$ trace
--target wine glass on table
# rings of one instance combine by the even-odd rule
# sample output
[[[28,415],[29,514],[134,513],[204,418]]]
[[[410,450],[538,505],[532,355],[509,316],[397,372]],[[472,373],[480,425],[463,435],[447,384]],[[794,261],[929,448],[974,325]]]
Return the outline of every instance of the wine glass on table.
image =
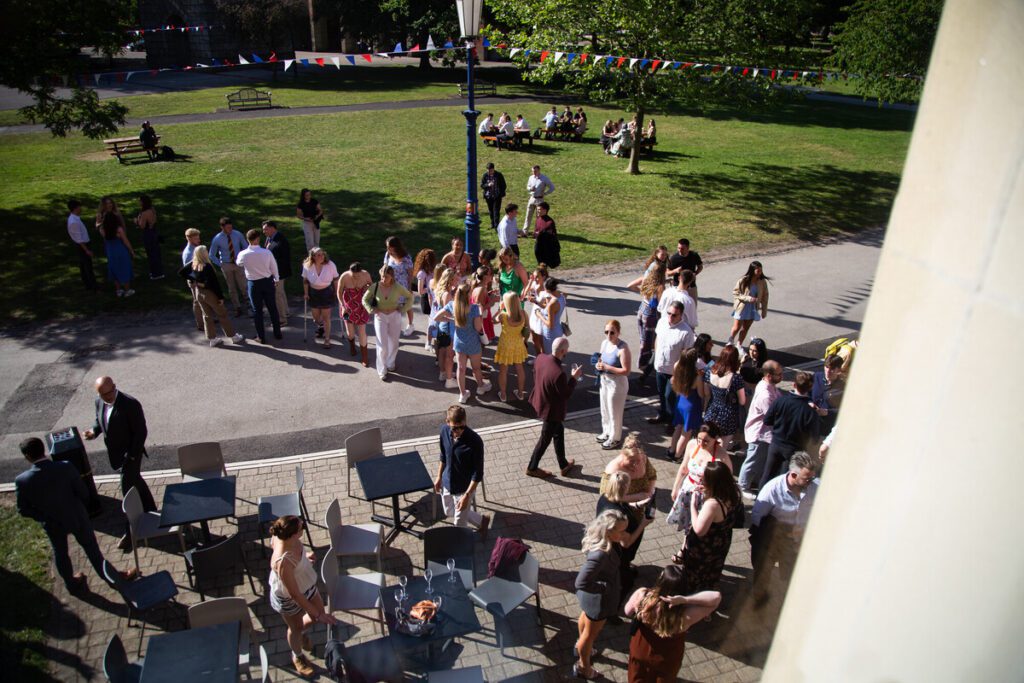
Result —
[[[456,562],[454,558],[449,558],[446,564],[449,572],[449,576],[448,581],[455,584],[456,580],[455,572]]]
[[[407,591],[408,577],[404,575],[400,575],[398,578],[399,588],[400,586],[399,595],[399,602],[403,602],[407,595]]]
[[[426,590],[426,594],[429,599],[433,593],[432,583],[433,573],[431,569],[427,568],[424,573],[424,577],[427,583]]]

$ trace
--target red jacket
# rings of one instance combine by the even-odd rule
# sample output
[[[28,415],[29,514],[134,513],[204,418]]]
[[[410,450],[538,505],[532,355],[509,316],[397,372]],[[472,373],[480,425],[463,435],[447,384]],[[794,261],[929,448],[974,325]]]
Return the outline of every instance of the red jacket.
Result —
[[[567,402],[577,383],[576,379],[568,376],[563,372],[561,361],[551,354],[539,354],[536,359],[534,367],[535,373],[534,385],[529,400],[541,420],[559,422],[565,419]]]

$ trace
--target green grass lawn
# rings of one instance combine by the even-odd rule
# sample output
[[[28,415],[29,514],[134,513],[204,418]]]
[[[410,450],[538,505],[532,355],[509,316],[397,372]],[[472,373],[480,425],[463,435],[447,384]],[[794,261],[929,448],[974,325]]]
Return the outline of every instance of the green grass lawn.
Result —
[[[358,258],[372,266],[380,262],[385,236],[400,235],[412,251],[428,246],[443,252],[451,236],[462,232],[465,185],[465,123],[457,107],[447,107],[170,125],[159,128],[166,144],[191,157],[187,162],[118,164],[96,142],[77,137],[54,141],[47,133],[0,136],[0,166],[7,181],[0,208],[8,264],[0,278],[8,294],[0,308],[0,318],[27,321],[116,310],[139,311],[185,302],[188,290],[173,277],[153,284],[147,279],[140,235],[133,229],[138,296],[116,301],[107,290],[95,297],[81,292],[74,255],[65,231],[64,201],[71,195],[84,201],[87,226],[102,194],[113,194],[130,217],[136,215],[136,196],[145,191],[155,199],[168,270],[177,265],[185,227],[199,227],[207,244],[221,215],[230,214],[240,228],[255,227],[264,218],[276,219],[301,252],[302,237],[293,211],[299,188],[311,187],[326,209],[321,243],[342,267]],[[659,142],[654,159],[644,159],[640,177],[623,173],[626,162],[603,154],[595,139],[603,121],[623,112],[590,108],[591,133],[585,144],[541,141],[523,153],[480,148],[480,169],[491,160],[504,172],[510,188],[509,202],[525,203],[525,184],[530,165],[538,162],[559,188],[550,199],[563,246],[563,268],[644,258],[657,243],[669,244],[686,234],[700,251],[736,244],[811,240],[885,223],[896,192],[914,118],[909,113],[804,102],[759,115],[725,110],[657,117]],[[545,106],[526,102],[515,106],[535,126]],[[485,218],[483,243],[497,244]],[[524,261],[532,265],[532,245],[525,244]]]
[[[45,630],[50,619],[51,603],[51,581],[48,574],[50,546],[41,528],[37,523],[19,516],[13,507],[0,505],[0,592],[4,597],[4,607],[0,612],[0,665],[5,680],[27,682],[52,680],[49,675],[45,645]]]

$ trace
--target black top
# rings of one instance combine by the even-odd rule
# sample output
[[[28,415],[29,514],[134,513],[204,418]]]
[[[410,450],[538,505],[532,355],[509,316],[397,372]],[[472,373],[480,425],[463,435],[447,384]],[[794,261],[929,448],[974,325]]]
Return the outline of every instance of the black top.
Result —
[[[152,148],[156,146],[158,137],[153,126],[147,126],[142,129],[140,133],[140,140],[144,148]]]
[[[355,467],[366,499],[370,501],[433,488],[433,481],[416,450],[392,456],[376,458],[356,463]]]
[[[191,262],[184,265],[177,273],[185,279],[193,281],[202,288],[213,293],[218,299],[223,300],[224,296],[214,267],[212,265],[205,267],[199,271],[194,271]]]
[[[18,475],[15,480],[17,509],[20,515],[39,521],[48,533],[66,534],[90,524],[85,505],[88,499],[88,492],[76,468],[68,462],[55,462],[45,458],[34,463],[30,469]]]
[[[280,280],[292,276],[290,244],[282,231],[278,230],[272,236],[267,238],[265,247],[272,252],[278,267],[279,275]]]
[[[481,186],[485,199],[497,199],[506,196],[506,182],[502,173],[495,171],[493,176],[487,173],[482,174]]]
[[[625,515],[627,522],[626,533],[633,533],[638,528],[640,521],[636,508],[634,508],[627,503],[623,502],[616,503],[609,500],[602,494],[597,503],[595,516],[599,515],[604,511],[609,509],[618,511]]]
[[[240,622],[236,621],[212,626],[188,629],[151,636],[147,648],[140,681],[144,683],[177,683],[184,681],[211,683],[235,683],[238,679],[238,650],[240,634]]]
[[[138,461],[146,454],[145,443],[148,431],[143,409],[139,401],[123,392],[118,391],[113,404],[113,408],[107,420],[103,420],[104,403],[98,396],[95,400],[95,420],[91,430],[97,434],[103,434],[111,468],[118,472],[126,460]]]
[[[810,404],[810,397],[787,392],[783,392],[771,406],[765,416],[764,424],[772,427],[772,440],[799,449],[809,450],[812,443],[819,438],[820,424],[818,413]]]
[[[236,476],[228,476],[167,485],[165,489],[160,524],[164,528],[184,524],[234,516],[236,496]]]
[[[312,197],[309,201],[301,201],[297,204],[297,208],[302,211],[304,217],[308,219],[312,219],[316,217],[319,212],[319,201]]]
[[[482,439],[476,432],[467,427],[459,439],[455,441],[450,427],[446,423],[440,429],[440,460],[444,467],[442,475],[442,483],[445,489],[456,495],[464,494],[472,481],[481,482],[484,470],[484,448]]]
[[[621,582],[619,550],[619,545],[613,544],[609,552],[594,550],[587,554],[586,559],[575,580],[575,589],[582,592],[600,596],[600,604],[595,613],[588,613],[588,618],[601,620],[615,614],[620,601]]]
[[[678,251],[674,253],[668,258],[667,265],[667,270],[674,270],[681,267],[685,270],[690,270],[696,272],[697,267],[702,265],[702,260],[700,256],[697,252],[690,250],[686,256],[679,255]]]

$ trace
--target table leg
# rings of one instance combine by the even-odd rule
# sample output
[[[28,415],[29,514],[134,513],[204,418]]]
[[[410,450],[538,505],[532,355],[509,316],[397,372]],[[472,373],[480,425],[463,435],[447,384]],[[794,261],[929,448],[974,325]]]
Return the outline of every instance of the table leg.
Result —
[[[204,541],[207,545],[211,543],[211,535],[209,525],[207,521],[203,519],[200,523]]]
[[[411,524],[408,526],[403,525],[401,509],[399,505],[398,494],[392,497],[392,517],[390,518],[379,515],[371,515],[371,519],[374,521],[391,528],[384,540],[385,544],[390,543],[398,533],[403,532],[409,533],[417,538],[422,538],[422,533],[411,528]]]

